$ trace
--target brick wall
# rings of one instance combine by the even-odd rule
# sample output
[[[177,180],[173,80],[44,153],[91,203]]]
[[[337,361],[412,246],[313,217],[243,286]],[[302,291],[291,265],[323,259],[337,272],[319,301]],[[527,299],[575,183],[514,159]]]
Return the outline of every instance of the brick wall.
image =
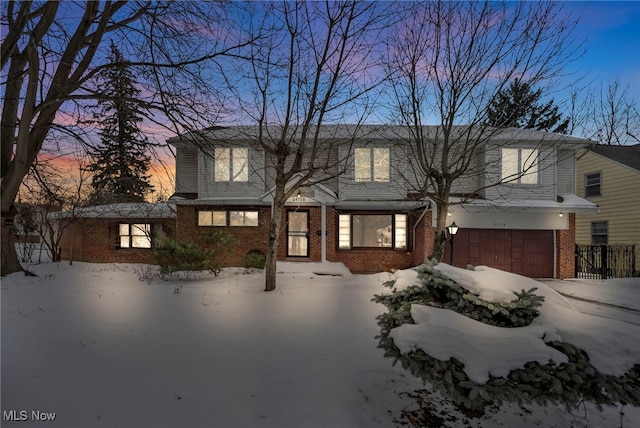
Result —
[[[409,240],[407,250],[379,249],[358,249],[342,250],[338,249],[337,232],[338,213],[335,210],[327,208],[327,227],[328,231],[327,248],[327,261],[343,262],[352,272],[363,273],[389,271],[397,269],[405,269],[414,265],[413,261],[412,244],[412,231],[417,215],[411,213],[408,218],[408,228]]]
[[[569,213],[569,228],[566,230],[556,230],[556,263],[557,269],[556,274],[556,278],[560,279],[571,278],[575,277],[575,227],[576,225],[574,213]]]
[[[423,263],[433,252],[433,245],[435,234],[435,230],[432,226],[432,219],[433,211],[427,211],[416,228],[416,243],[415,250],[413,253],[413,265],[417,266]]]
[[[131,248],[118,248],[119,241],[118,228],[118,223],[151,223],[154,227],[161,226],[163,233],[170,237],[174,236],[175,219],[104,219],[96,218],[94,219],[80,219],[71,224],[64,230],[61,241],[62,259],[68,260],[97,263],[137,263],[154,264],[153,253],[151,249]]]
[[[271,215],[271,207],[255,206],[245,206],[239,207],[191,206],[177,205],[177,216],[176,237],[178,241],[186,242],[191,241],[204,245],[208,233],[212,230],[223,230],[236,239],[237,245],[230,249],[223,259],[223,264],[227,266],[242,266],[243,257],[249,252],[257,250],[266,253],[268,242],[268,234]],[[258,211],[259,226],[218,227],[210,226],[197,226],[198,210],[217,210],[247,210]]]

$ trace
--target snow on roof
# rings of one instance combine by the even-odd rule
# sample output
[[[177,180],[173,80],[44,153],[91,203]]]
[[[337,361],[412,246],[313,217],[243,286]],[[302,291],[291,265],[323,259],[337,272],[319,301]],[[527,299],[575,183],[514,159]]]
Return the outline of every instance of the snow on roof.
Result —
[[[53,213],[49,215],[52,219],[73,217],[80,218],[176,218],[175,209],[167,203],[117,203],[115,204],[110,204],[84,207],[73,210]]]
[[[475,133],[480,137],[499,142],[531,141],[540,142],[577,144],[584,147],[592,142],[588,140],[562,134],[557,134],[529,129],[509,128],[499,129],[488,127],[479,127],[474,130],[464,125],[460,125],[453,128],[451,138],[456,139],[476,138]],[[318,134],[320,139],[351,140],[349,139],[388,140],[400,139],[408,140],[412,138],[412,130],[405,126],[385,125],[359,125],[351,124],[333,125],[329,124],[321,126]],[[222,141],[254,141],[258,138],[261,128],[256,126],[230,126],[212,128],[188,133],[168,139],[168,143],[173,145],[187,143],[201,143],[213,140]],[[424,136],[429,139],[441,139],[443,132],[441,126],[431,125],[423,126]],[[282,126],[273,125],[262,128],[263,135],[267,138],[279,139]],[[291,127],[289,133],[293,138],[301,134],[302,127]],[[315,127],[311,128],[310,136],[315,132]]]
[[[465,364],[464,369],[470,379],[478,383],[484,383],[489,380],[489,376],[505,376],[510,370],[523,367],[528,361],[537,361],[543,364],[549,361],[560,363],[566,361],[566,356],[545,345],[545,341],[560,340],[578,347],[587,353],[591,364],[603,374],[619,376],[638,363],[640,352],[640,326],[626,322],[582,313],[575,309],[569,301],[545,284],[525,277],[484,266],[477,266],[474,270],[462,269],[441,263],[435,268],[470,291],[491,302],[510,301],[514,298],[513,292],[537,288],[534,293],[545,298],[543,305],[539,308],[540,314],[530,326],[517,328],[504,328],[489,326],[451,311],[420,305],[412,305],[411,313],[416,324],[406,324],[392,330],[390,335],[401,352],[406,354],[419,348],[435,358],[445,361],[453,357]],[[419,284],[416,270],[397,271],[394,276],[399,279],[395,286],[398,290],[412,284]]]
[[[464,202],[462,205],[468,212],[512,209],[536,209],[542,211],[581,212],[593,212],[598,210],[598,205],[591,202],[574,194],[559,194],[557,200],[545,199],[504,199],[494,200],[476,199]],[[450,198],[451,203],[459,203],[463,201],[461,198]]]

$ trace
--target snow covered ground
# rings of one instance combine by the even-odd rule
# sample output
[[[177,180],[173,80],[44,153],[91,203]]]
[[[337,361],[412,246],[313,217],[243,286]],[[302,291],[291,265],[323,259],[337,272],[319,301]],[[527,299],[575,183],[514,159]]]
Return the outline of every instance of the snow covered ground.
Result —
[[[50,426],[55,427],[391,427],[402,411],[416,405],[406,394],[425,386],[384,357],[375,338],[379,331],[375,319],[385,308],[370,301],[374,294],[389,291],[381,285],[390,274],[352,275],[340,265],[280,264],[277,291],[263,293],[262,272],[244,274],[241,269],[227,269],[218,277],[203,274],[190,281],[179,280],[144,282],[137,278],[146,267],[135,265],[45,263],[29,267],[38,277],[15,274],[2,278],[1,303],[1,345],[2,427]],[[477,419],[467,419],[436,394],[430,394],[434,412],[447,419],[443,426],[518,427],[632,427],[640,424],[640,409],[633,407],[597,409],[589,404],[570,414],[564,408],[504,406]],[[579,281],[546,283],[566,295],[574,293],[581,303],[597,308],[599,299],[607,304],[605,317],[638,323],[638,303],[639,279],[619,288],[615,281]],[[35,419],[55,412],[55,420],[45,423]],[[583,286],[583,294],[579,295],[575,289]]]

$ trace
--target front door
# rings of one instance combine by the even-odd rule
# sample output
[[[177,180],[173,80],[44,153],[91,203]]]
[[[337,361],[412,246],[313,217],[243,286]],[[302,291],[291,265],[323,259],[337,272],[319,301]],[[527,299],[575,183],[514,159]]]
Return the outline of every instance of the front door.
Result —
[[[308,211],[287,211],[287,256],[292,257],[309,257],[309,234]]]

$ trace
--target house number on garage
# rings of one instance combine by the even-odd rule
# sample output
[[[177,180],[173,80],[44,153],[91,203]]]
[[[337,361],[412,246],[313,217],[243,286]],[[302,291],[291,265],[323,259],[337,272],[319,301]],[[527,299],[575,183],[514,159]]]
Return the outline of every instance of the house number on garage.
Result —
[[[505,227],[507,226],[507,222],[503,223],[496,222],[495,224],[494,222],[494,227]]]

